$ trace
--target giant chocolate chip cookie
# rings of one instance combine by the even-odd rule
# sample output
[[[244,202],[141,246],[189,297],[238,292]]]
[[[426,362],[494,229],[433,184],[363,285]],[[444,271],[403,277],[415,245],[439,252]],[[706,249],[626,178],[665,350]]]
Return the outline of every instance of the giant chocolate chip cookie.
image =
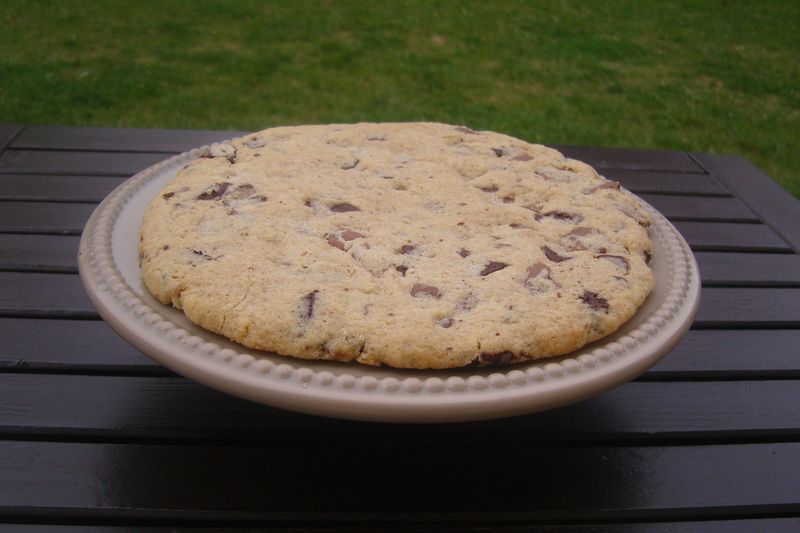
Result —
[[[583,163],[565,158],[555,150],[495,133],[431,123],[283,127],[270,129],[224,144],[215,145],[181,172],[148,206],[141,230],[139,250],[145,284],[155,297],[184,311],[190,321],[249,347],[300,358],[351,361],[407,368],[448,368],[472,364],[509,363],[567,353],[611,333],[632,316],[653,287],[648,217],[636,198]]]

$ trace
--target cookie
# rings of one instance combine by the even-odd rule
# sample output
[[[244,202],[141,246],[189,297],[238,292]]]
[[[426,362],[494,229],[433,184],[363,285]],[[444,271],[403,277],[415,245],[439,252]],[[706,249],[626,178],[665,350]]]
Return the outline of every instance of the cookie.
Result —
[[[216,146],[188,165],[150,202],[141,227],[139,250],[144,284],[158,300],[182,310],[193,323],[249,347],[300,358],[348,361],[402,368],[449,368],[475,364],[506,364],[568,353],[613,332],[633,315],[653,288],[648,214],[633,195],[597,174],[589,165],[562,156],[555,150],[496,133],[436,123],[364,124],[273,128]]]

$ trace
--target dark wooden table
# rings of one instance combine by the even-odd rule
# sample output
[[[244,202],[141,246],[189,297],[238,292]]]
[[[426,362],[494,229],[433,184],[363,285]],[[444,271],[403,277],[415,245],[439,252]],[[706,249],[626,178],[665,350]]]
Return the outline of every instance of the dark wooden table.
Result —
[[[677,152],[561,147],[568,155],[585,160],[646,199],[674,222],[694,249],[702,272],[702,304],[691,332],[663,362],[637,380],[582,403],[540,414],[490,422],[450,425],[404,426],[339,421],[285,412],[229,397],[174,375],[131,348],[101,321],[84,293],[77,275],[76,254],[81,229],[98,201],[130,175],[177,152],[233,135],[227,132],[0,126],[0,524],[0,530],[23,531],[44,525],[67,531],[80,525],[138,530],[143,526],[293,526],[300,529],[337,525],[391,529],[402,526],[420,529],[446,524],[455,529],[634,531],[800,531],[800,203],[744,158]]]

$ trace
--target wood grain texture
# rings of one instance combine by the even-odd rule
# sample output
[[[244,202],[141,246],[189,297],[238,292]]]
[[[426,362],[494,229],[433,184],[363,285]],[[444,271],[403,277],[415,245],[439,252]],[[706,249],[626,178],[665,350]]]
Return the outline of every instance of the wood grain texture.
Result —
[[[106,152],[96,152],[21,150],[7,150],[0,157],[0,174],[44,174],[67,175],[73,174],[82,175],[121,176],[127,177],[152,165],[168,158],[170,154],[158,153]]]
[[[706,174],[705,170],[693,160],[685,152],[661,150],[645,150],[621,148],[602,148],[566,145],[551,145],[556,149],[562,152],[565,156],[585,162],[599,169],[611,168],[629,170],[691,173]]]
[[[5,202],[0,205],[0,232],[37,233],[68,235],[79,235],[89,217],[96,207],[94,204],[34,202]]]
[[[103,151],[180,153],[207,144],[245,135],[248,132],[224,131],[145,129],[94,127],[30,126],[13,142],[12,147],[18,149]]]
[[[530,446],[511,448],[454,446],[440,449],[403,449],[390,452],[361,445],[342,448],[313,447],[198,446],[6,441],[0,444],[0,512],[34,513],[44,507],[54,514],[89,517],[108,513],[135,518],[165,519],[191,515],[194,519],[299,521],[330,525],[342,521],[464,520],[474,524],[486,521],[628,519],[720,518],[745,511],[752,516],[800,512],[800,443],[750,445],[599,448],[554,448]]]
[[[731,196],[730,192],[722,186],[714,176],[707,174],[696,174],[673,172],[645,171],[610,168],[602,169],[600,173],[605,177],[619,182],[626,188],[636,193],[680,194],[693,195],[724,196]]]
[[[0,174],[0,200],[27,201],[76,202],[99,203],[116,187],[124,182],[126,178],[103,176],[70,176],[48,175],[10,175]]]
[[[800,252],[800,232],[798,226],[800,219],[800,201],[793,196],[751,162],[741,157],[719,156],[704,154],[692,154],[704,167],[708,168],[727,189],[734,193],[787,241],[791,244],[795,251]]]
[[[354,442],[369,442],[369,446],[390,448],[452,446],[459,440],[474,445],[513,446],[530,442],[566,445],[593,442],[653,445],[679,440],[687,443],[693,441],[800,437],[800,411],[784,407],[800,403],[800,389],[794,381],[688,382],[632,382],[574,405],[510,419],[447,425],[446,433],[437,424],[379,424],[330,419],[292,413],[235,398],[181,378],[60,375],[13,373],[0,373],[0,435],[47,436],[75,439],[91,437],[103,439],[201,441],[281,446],[313,441],[314,446],[347,446]]]

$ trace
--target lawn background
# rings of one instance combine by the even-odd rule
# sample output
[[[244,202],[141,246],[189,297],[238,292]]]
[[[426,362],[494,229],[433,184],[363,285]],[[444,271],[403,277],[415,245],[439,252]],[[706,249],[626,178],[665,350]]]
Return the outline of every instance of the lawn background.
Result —
[[[85,1],[37,2],[16,0],[0,4],[0,123],[255,130],[274,125],[337,122],[435,120],[504,132],[533,142],[674,149],[737,154],[748,157],[800,197],[800,1],[686,1],[534,2],[516,1],[305,1],[265,2]]]

